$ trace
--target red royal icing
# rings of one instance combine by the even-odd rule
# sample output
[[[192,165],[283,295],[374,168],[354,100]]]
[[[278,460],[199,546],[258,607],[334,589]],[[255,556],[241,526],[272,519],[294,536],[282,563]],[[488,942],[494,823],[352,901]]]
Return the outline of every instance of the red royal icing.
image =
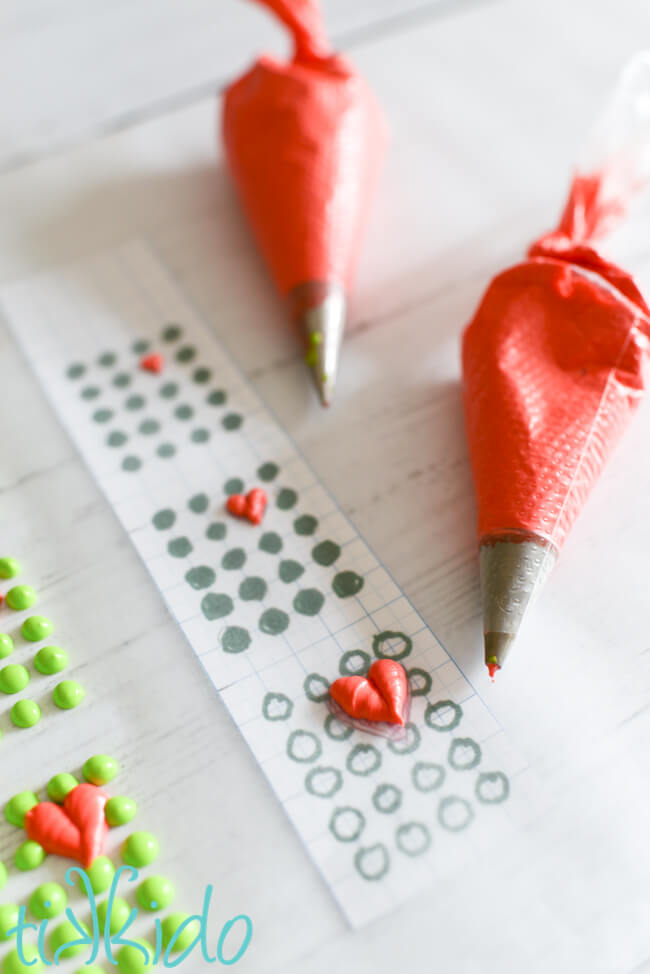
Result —
[[[164,360],[162,355],[158,353],[154,353],[144,356],[140,361],[140,368],[147,371],[158,374],[164,369]]]
[[[370,668],[367,676],[350,676],[342,677],[333,682],[330,687],[330,695],[348,715],[357,719],[404,725],[408,696],[408,679],[405,671],[401,664],[393,660],[386,659],[374,662]]]
[[[109,825],[105,821],[104,809],[108,796],[94,784],[82,783],[67,794],[62,807],[52,802],[41,802],[28,811],[25,817],[25,830],[29,838],[39,843],[47,853],[74,859],[87,869],[102,852]]]
[[[232,514],[238,517],[246,518],[254,524],[259,525],[262,521],[267,504],[267,496],[265,491],[260,488],[254,488],[246,495],[238,494],[234,494],[228,497],[226,504],[227,510]]]

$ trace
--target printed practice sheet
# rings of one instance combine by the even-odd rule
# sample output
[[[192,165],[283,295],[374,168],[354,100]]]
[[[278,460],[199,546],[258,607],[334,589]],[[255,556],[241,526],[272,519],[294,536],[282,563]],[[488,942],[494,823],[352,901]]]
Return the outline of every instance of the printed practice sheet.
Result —
[[[147,247],[139,243],[3,289],[3,311],[45,391],[251,749],[279,800],[352,925],[358,926],[395,907],[424,886],[439,881],[515,827],[512,807],[524,767],[492,714],[226,354],[215,334],[219,322],[205,324]],[[328,706],[330,683],[341,675],[365,674],[374,659],[397,659],[406,667],[413,701],[405,733],[387,738],[367,734],[342,722]],[[225,499],[258,486],[267,491],[269,502],[261,526],[227,513]],[[159,374],[140,367],[143,356],[160,354],[165,364]]]

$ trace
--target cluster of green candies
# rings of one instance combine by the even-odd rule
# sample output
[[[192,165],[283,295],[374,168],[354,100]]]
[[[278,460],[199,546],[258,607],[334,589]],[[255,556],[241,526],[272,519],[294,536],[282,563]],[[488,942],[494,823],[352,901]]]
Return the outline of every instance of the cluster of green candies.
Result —
[[[51,920],[64,912],[69,899],[65,890],[59,883],[47,882],[38,886],[29,897],[29,910],[36,920]],[[173,901],[175,890],[172,881],[162,875],[151,875],[141,882],[137,890],[137,902],[142,909],[151,913],[166,909]],[[159,842],[153,834],[137,830],[126,839],[121,850],[124,863],[138,869],[151,865],[159,855]],[[189,923],[175,936],[179,928],[189,920],[189,914],[175,912],[164,918],[160,924],[161,944],[166,950],[174,937],[172,952],[187,950],[196,937],[196,922]],[[5,957],[1,974],[24,974],[28,971],[38,972],[44,967],[39,951],[25,944],[23,952],[24,964],[15,948]],[[99,855],[85,872],[94,895],[99,896],[109,890],[115,875],[115,867],[108,857]],[[92,784],[102,785],[113,779],[118,770],[117,760],[107,755],[95,755],[83,765],[83,777]],[[106,822],[113,827],[126,824],[134,818],[137,810],[136,803],[128,797],[112,797],[105,805]],[[5,808],[5,816],[11,824],[23,828],[26,813],[39,801],[33,792],[22,792],[11,799]],[[140,974],[151,966],[138,949],[126,943],[116,954],[120,974]],[[39,844],[30,840],[20,847],[16,854],[16,866],[23,870],[37,868],[45,859],[45,852]],[[48,943],[53,955],[65,944],[79,938],[78,931],[70,920],[63,920],[50,932]],[[63,773],[54,776],[48,783],[47,791],[50,801],[61,803],[78,782],[72,774]],[[112,902],[109,923],[110,934],[116,934],[126,925],[132,911],[128,901],[116,896]],[[11,939],[8,932],[18,924],[19,908],[16,904],[2,904],[0,908],[0,943]],[[97,917],[102,931],[107,923],[108,901],[103,899],[97,906]],[[60,958],[72,958],[86,949],[82,944],[61,950]],[[78,974],[100,974],[102,968],[97,965],[83,965]],[[154,956],[154,947],[145,940],[135,940],[149,952],[150,961]],[[0,863],[0,889],[6,880],[7,869]],[[80,878],[78,883],[80,891],[86,893],[85,884]]]
[[[57,646],[47,645],[39,649],[34,659],[35,670],[44,675],[52,675],[60,672],[68,665],[68,656],[64,649]],[[0,692],[9,695],[18,693],[25,689],[30,681],[30,673],[23,664],[9,663],[0,668]],[[53,691],[53,701],[56,706],[65,710],[74,708],[84,700],[85,691],[77,681],[63,680],[56,685]],[[29,728],[38,723],[41,716],[41,710],[37,702],[31,699],[21,699],[14,704],[10,712],[11,720],[16,727]],[[53,631],[53,624],[47,617],[34,615],[24,620],[21,630],[22,637],[30,643],[45,640]],[[28,584],[14,585],[5,593],[4,600],[11,609],[22,612],[35,604],[37,597],[35,590]],[[15,578],[21,569],[16,559],[4,556],[0,561],[0,578]],[[4,660],[14,652],[14,642],[10,634],[0,633],[0,660]]]

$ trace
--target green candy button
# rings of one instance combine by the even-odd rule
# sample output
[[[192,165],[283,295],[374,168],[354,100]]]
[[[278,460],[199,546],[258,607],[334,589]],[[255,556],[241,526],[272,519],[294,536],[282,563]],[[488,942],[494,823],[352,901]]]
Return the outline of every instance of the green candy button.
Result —
[[[67,794],[75,788],[79,783],[77,779],[72,775],[68,773],[61,773],[52,777],[48,783],[47,788],[47,794],[51,801],[62,804]]]
[[[24,825],[25,814],[33,807],[39,803],[37,796],[32,791],[24,791],[13,796],[6,805],[4,811],[6,820],[11,824],[22,829]]]
[[[109,931],[112,936],[121,931],[126,924],[131,914],[131,906],[123,899],[118,897],[113,899],[111,910],[109,924]],[[100,927],[100,935],[105,929],[108,914],[108,900],[103,900],[97,907],[97,914]]]
[[[53,960],[55,964],[63,958],[68,958],[76,956],[88,948],[88,943],[84,943],[81,935],[75,925],[71,921],[67,920],[59,924],[51,933],[49,939],[49,945],[53,956]],[[88,934],[88,929],[84,924],[80,923],[81,928]],[[62,949],[67,943],[71,943],[69,947]],[[75,944],[74,941],[81,941]]]
[[[103,754],[93,756],[86,761],[82,769],[84,777],[88,782],[99,786],[103,785],[113,779],[119,770],[119,764],[113,757]]]
[[[131,943],[124,946],[117,953],[117,962],[119,970],[122,974],[141,974],[152,966],[154,954],[154,949],[147,941],[140,939],[134,939]],[[148,955],[148,959],[145,958],[145,954],[135,946],[137,944],[144,947]]]
[[[14,904],[2,904],[0,907],[0,942],[4,942],[10,939],[8,932],[17,925],[19,916],[19,907]],[[15,933],[10,936],[15,936]]]
[[[36,602],[37,596],[35,591],[31,586],[23,584],[11,588],[6,594],[6,601],[10,608],[18,611],[28,609]]]
[[[94,894],[98,894],[106,891],[110,886],[115,874],[115,869],[110,859],[105,856],[98,856],[85,871],[90,883],[91,888]],[[85,893],[86,889],[81,876],[78,881],[78,885],[80,890]]]
[[[21,631],[24,639],[31,642],[36,642],[45,638],[51,634],[53,630],[53,623],[47,617],[35,615],[27,618],[22,624]]]
[[[138,902],[143,909],[152,912],[167,908],[173,900],[175,894],[175,890],[172,882],[164,876],[150,876],[139,887],[137,893]]]
[[[197,918],[181,912],[177,912],[168,915],[161,923],[162,938],[164,947],[168,948],[173,938],[175,937],[170,953],[185,951],[192,945],[200,931],[200,922]],[[185,924],[176,937],[176,933],[183,924]]]
[[[23,666],[19,664],[9,664],[0,670],[0,691],[6,694],[14,694],[21,691],[28,685],[30,678],[28,670]]]
[[[39,867],[46,858],[46,852],[40,844],[32,840],[28,840],[21,844],[16,851],[14,860],[16,867],[22,871],[29,871]]]
[[[33,726],[40,720],[41,714],[40,708],[35,701],[28,699],[24,699],[15,703],[10,712],[11,719],[15,726],[21,728],[28,728]]]
[[[9,557],[2,557],[0,560],[0,577],[7,579],[12,578],[19,574],[21,570],[20,564],[16,559]]]
[[[14,651],[14,643],[12,637],[5,633],[0,633],[0,659],[8,657]]]
[[[31,944],[24,944],[20,953],[16,947],[4,958],[2,969],[3,974],[37,974],[43,969],[43,964],[38,950],[36,946]]]
[[[36,654],[34,661],[34,665],[37,671],[44,675],[51,675],[62,671],[68,664],[68,656],[65,650],[60,647],[54,646],[43,646]]]
[[[125,842],[122,848],[122,856],[125,863],[136,868],[141,868],[150,864],[155,861],[159,853],[159,844],[157,839],[150,833],[142,831],[132,833]]]
[[[106,820],[109,826],[114,827],[120,826],[128,823],[134,818],[137,812],[137,806],[134,800],[127,797],[117,796],[107,800],[105,807],[105,814]]]
[[[85,696],[85,691],[82,686],[78,682],[70,680],[64,680],[56,685],[53,692],[53,702],[58,708],[66,710],[72,709],[78,706],[83,700]]]
[[[38,886],[31,895],[29,899],[29,907],[32,914],[39,920],[50,919],[62,913],[67,904],[67,895],[64,889],[59,884],[52,882],[47,882]]]

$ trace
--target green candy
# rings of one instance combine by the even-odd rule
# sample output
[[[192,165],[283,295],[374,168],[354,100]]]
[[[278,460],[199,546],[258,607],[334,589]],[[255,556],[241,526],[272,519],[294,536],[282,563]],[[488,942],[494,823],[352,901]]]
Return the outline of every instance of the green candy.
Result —
[[[28,685],[30,678],[28,670],[23,666],[19,664],[9,664],[0,670],[0,692],[7,694],[14,694],[21,691]]]
[[[129,836],[122,848],[122,856],[125,863],[136,868],[141,868],[150,864],[156,859],[159,853],[159,844],[157,839],[150,833],[142,831],[138,831]]]
[[[2,904],[0,907],[0,942],[4,942],[10,939],[8,931],[17,925],[19,917],[19,907],[14,904]],[[13,933],[11,936],[15,936]]]
[[[198,919],[193,918],[192,923],[188,923],[179,934],[175,940],[172,948],[171,953],[184,951],[194,942],[200,929],[200,924]],[[169,915],[162,921],[161,925],[163,944],[165,948],[167,948],[179,927],[189,918],[189,914],[178,912]]]
[[[103,785],[113,779],[119,770],[118,762],[112,757],[102,754],[90,757],[85,763],[82,770],[86,781],[99,786]]]
[[[68,899],[65,890],[58,884],[54,882],[47,882],[38,886],[31,895],[29,899],[29,907],[32,914],[39,920],[50,919],[62,913],[66,907]]]
[[[118,933],[125,925],[131,913],[131,906],[123,899],[118,897],[113,900],[111,910],[109,925],[109,931],[111,935]],[[102,935],[105,928],[108,911],[108,900],[103,900],[97,907],[97,914],[100,927],[100,936]]]
[[[144,909],[151,912],[167,908],[171,903],[175,894],[174,884],[164,876],[150,876],[139,887],[137,891],[137,896],[140,906]]]
[[[11,588],[6,594],[6,601],[10,608],[18,611],[28,609],[36,602],[37,596],[35,591],[31,586],[22,584]]]
[[[134,818],[137,812],[137,806],[135,801],[127,797],[118,796],[110,798],[106,803],[105,808],[105,814],[106,820],[109,826],[114,827],[120,826],[128,823]]]
[[[64,680],[56,685],[53,692],[53,702],[58,708],[66,710],[72,709],[78,706],[83,700],[85,696],[85,691],[82,686],[78,682],[70,680]]]
[[[6,883],[8,874],[6,867],[3,862],[0,862],[0,889],[2,889]]]
[[[48,783],[47,788],[47,794],[51,801],[62,804],[67,794],[75,788],[79,783],[77,779],[72,775],[68,773],[61,773],[52,777]]]
[[[0,659],[8,657],[14,651],[14,643],[12,637],[5,633],[0,633]]]
[[[14,860],[16,867],[22,871],[29,871],[34,869],[41,865],[46,857],[46,852],[40,844],[32,840],[28,840],[21,844],[16,851]]]
[[[115,873],[115,869],[111,861],[105,856],[98,856],[85,871],[90,883],[91,888],[94,894],[98,894],[106,891],[110,886]],[[80,877],[78,881],[79,889],[85,893],[85,885]]]
[[[30,809],[39,803],[37,796],[32,791],[24,791],[13,796],[5,806],[4,812],[6,820],[11,824],[22,829],[24,826],[25,815]]]
[[[53,630],[53,623],[47,617],[35,615],[27,618],[22,624],[21,631],[23,638],[31,642],[36,642],[45,638],[51,634]]]
[[[148,942],[142,939],[134,939],[131,944],[127,944],[119,950],[116,957],[119,970],[122,974],[141,974],[152,966],[154,954],[154,949]],[[132,944],[139,944],[145,948],[148,952],[148,960],[145,960],[143,953],[134,946]]]
[[[55,958],[54,956],[59,949],[67,943],[81,940],[81,935],[75,926],[71,921],[67,920],[59,924],[51,933],[49,939],[49,944],[51,952],[53,956],[53,960],[60,961],[60,959],[73,957],[78,955],[88,948],[88,944],[81,943],[69,947],[64,950]],[[81,928],[87,933],[89,932],[87,927],[80,923]]]
[[[15,703],[10,712],[11,720],[16,727],[23,728],[28,728],[33,726],[40,720],[41,714],[40,708],[35,701],[28,699],[24,699]]]
[[[34,659],[34,665],[37,671],[44,675],[51,675],[62,671],[68,664],[68,656],[65,650],[56,646],[43,646],[37,653]]]
[[[21,567],[19,563],[16,559],[9,557],[2,557],[0,560],[0,577],[7,579],[12,578],[19,574],[21,570]]]
[[[24,944],[22,950],[22,958],[17,948],[11,951],[4,959],[2,967],[3,974],[36,974],[43,969],[43,963],[38,950],[36,946],[31,944]]]

